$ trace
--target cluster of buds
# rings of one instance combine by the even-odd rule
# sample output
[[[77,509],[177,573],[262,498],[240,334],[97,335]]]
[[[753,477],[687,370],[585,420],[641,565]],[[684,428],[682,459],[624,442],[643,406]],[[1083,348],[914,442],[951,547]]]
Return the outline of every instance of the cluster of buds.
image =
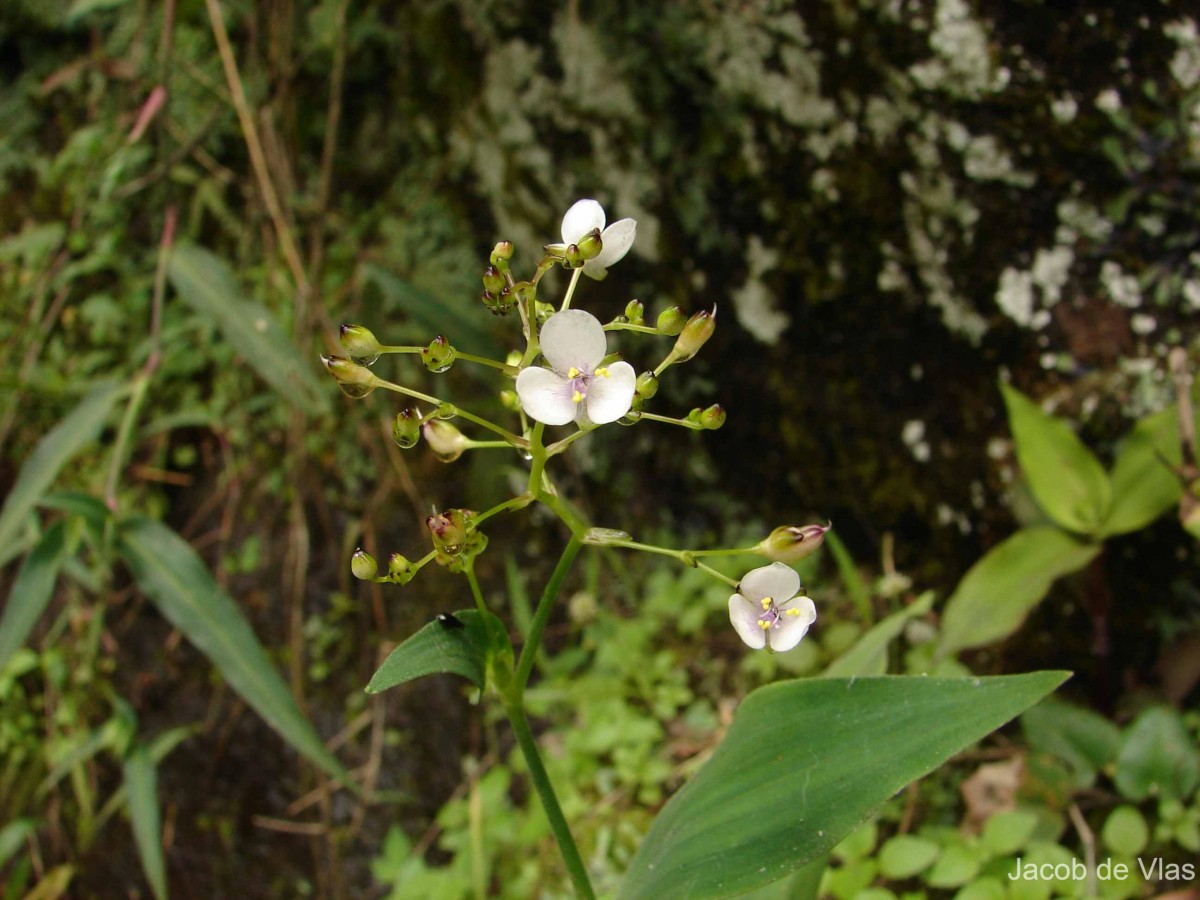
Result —
[[[357,579],[383,583],[407,584],[415,575],[418,568],[400,553],[392,553],[388,560],[388,571],[382,575],[378,575],[378,565],[374,557],[359,547],[351,557],[351,572]]]
[[[487,545],[487,536],[476,529],[473,522],[475,512],[464,509],[450,509],[442,513],[437,513],[428,517],[425,524],[430,533],[435,551],[435,561],[453,573],[461,573]]]

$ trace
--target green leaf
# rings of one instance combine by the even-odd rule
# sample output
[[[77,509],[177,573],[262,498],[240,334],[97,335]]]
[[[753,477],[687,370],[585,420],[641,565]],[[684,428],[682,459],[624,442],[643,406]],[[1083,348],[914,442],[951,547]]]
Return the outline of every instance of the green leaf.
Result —
[[[1105,536],[1121,534],[1141,529],[1177,505],[1182,495],[1182,483],[1172,467],[1181,463],[1177,408],[1172,407],[1140,420],[1122,443],[1116,455],[1111,476],[1113,503],[1102,529]]]
[[[785,877],[763,887],[738,895],[739,900],[816,900],[822,878],[828,863],[828,857],[823,855]]]
[[[235,351],[270,385],[287,401],[310,413],[324,412],[328,407],[330,393],[315,373],[315,355],[311,364],[299,351],[270,310],[243,297],[230,266],[207,250],[185,243],[176,246],[171,254],[168,266],[168,277],[180,298],[202,315],[212,320]]]
[[[146,745],[138,743],[126,758],[123,766],[124,782],[128,796],[128,805],[135,842],[143,871],[156,898],[163,900],[167,897],[166,873],[161,834],[161,823],[157,792],[157,768]]]
[[[504,632],[500,621],[492,614],[490,625],[476,609],[458,611],[446,620],[436,619],[412,635],[390,653],[366,687],[367,693],[378,693],[419,677],[440,673],[451,673],[465,677],[481,689],[485,686],[488,663],[492,653],[489,629],[493,635]]]
[[[96,385],[71,412],[40,440],[20,470],[0,512],[0,566],[21,550],[16,538],[29,513],[51,485],[65,464],[95,438],[123,388],[117,382],[105,381]]]
[[[1075,776],[1075,786],[1082,788],[1090,787],[1094,783],[1097,773],[1115,759],[1121,743],[1121,732],[1114,723],[1095,712],[1066,702],[1054,697],[1049,697],[1022,715],[1021,722],[1026,740],[1032,750],[1058,757],[1068,764]]]
[[[1150,831],[1144,818],[1136,806],[1122,805],[1112,811],[1105,822],[1101,834],[1103,844],[1112,852],[1128,857],[1136,857],[1146,848],[1150,838]]]
[[[869,623],[873,617],[872,612],[871,592],[861,575],[849,551],[834,531],[828,531],[824,537],[835,562],[841,582],[854,604],[864,622]]]
[[[1143,711],[1127,729],[1117,757],[1114,781],[1122,796],[1133,801],[1140,801],[1151,796],[1182,800],[1192,792],[1200,778],[1200,753],[1178,713],[1167,707],[1155,707]]]
[[[0,828],[0,871],[15,854],[28,837],[36,831],[36,826],[34,820],[27,818],[13,820]]]
[[[1018,460],[1035,499],[1050,518],[1062,527],[1081,534],[1096,534],[1107,517],[1112,500],[1112,489],[1105,471],[1094,455],[1086,448],[1066,422],[1049,416],[1035,403],[1016,389],[1002,383],[1001,387],[1015,441]]]
[[[997,728],[1061,684],[1067,673],[1042,672],[1006,677],[962,679],[891,677],[856,679],[810,679],[773,684],[755,691],[743,702],[725,738],[705,767],[664,806],[635,857],[618,896],[623,898],[726,897],[769,884],[822,856],[898,790]]]
[[[64,21],[68,24],[97,10],[108,10],[124,5],[129,0],[74,0],[66,13]]]
[[[992,815],[985,821],[981,837],[981,844],[997,857],[1015,853],[1026,845],[1033,835],[1038,823],[1038,817],[1035,813],[1025,810],[1003,810]]]
[[[52,598],[60,569],[65,555],[65,523],[60,520],[51,525],[24,561],[12,585],[4,608],[0,615],[0,670],[4,667],[10,656],[23,645]]]
[[[939,855],[940,849],[937,843],[928,839],[912,835],[903,834],[892,837],[881,846],[879,854],[880,874],[888,879],[899,880],[910,878],[930,867]]]
[[[899,635],[910,620],[928,614],[933,602],[934,593],[930,591],[924,593],[910,605],[886,617],[865,634],[845,653],[837,659],[822,673],[822,677],[840,677],[881,675],[887,672],[887,646]]]
[[[209,658],[224,679],[263,719],[303,755],[352,790],[353,785],[343,767],[321,741],[310,722],[304,716],[237,604],[214,580],[198,555],[180,536],[163,524],[139,516],[122,523],[119,544],[141,590],[156,603],[161,613]]]
[[[1053,526],[1042,525],[1022,529],[989,551],[966,574],[947,603],[944,613],[938,655],[944,657],[965,649],[985,645],[1009,636],[1018,629],[1028,614],[1045,595],[1056,579],[1086,566],[1100,551],[1100,545],[1083,542]]]

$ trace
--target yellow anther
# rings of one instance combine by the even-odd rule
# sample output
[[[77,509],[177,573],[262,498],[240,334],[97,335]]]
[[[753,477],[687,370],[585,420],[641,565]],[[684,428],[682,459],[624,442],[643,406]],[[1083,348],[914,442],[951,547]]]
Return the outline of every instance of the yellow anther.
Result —
[[[570,367],[567,374],[569,378],[574,379],[580,375],[580,371],[575,367]]]
[[[765,597],[760,601],[762,607],[764,611],[769,609],[773,603],[773,599],[769,597]]]
[[[793,608],[785,611],[787,615],[792,616],[797,616],[801,614],[801,610],[797,608]]]
[[[768,620],[764,619],[760,619],[756,622],[763,631],[771,629],[771,624]]]
[[[572,399],[574,403],[579,404],[584,399],[584,395],[578,390],[575,390],[572,395]]]
[[[608,367],[602,367],[595,370],[595,375],[605,377],[609,377],[610,373]]]

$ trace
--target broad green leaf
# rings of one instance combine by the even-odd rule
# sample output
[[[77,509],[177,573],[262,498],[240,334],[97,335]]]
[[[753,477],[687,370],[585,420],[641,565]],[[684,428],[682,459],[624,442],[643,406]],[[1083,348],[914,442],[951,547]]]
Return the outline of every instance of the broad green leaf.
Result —
[[[1182,800],[1190,794],[1200,780],[1200,752],[1178,713],[1167,707],[1154,707],[1141,712],[1126,731],[1116,762],[1114,781],[1121,794],[1128,799],[1138,802],[1151,796]]]
[[[662,809],[634,859],[618,896],[622,898],[727,897],[769,884],[820,858],[898,790],[1005,723],[1061,684],[1067,673],[1043,672],[1015,676],[963,679],[900,677],[800,680],[773,684],[755,691],[742,703],[726,736],[709,761]]]
[[[981,844],[994,855],[1001,856],[1015,853],[1026,845],[1033,836],[1039,820],[1036,813],[1026,810],[1003,810],[992,815],[985,821],[981,837]]]
[[[1018,629],[1028,614],[1045,595],[1056,579],[1086,566],[1100,552],[1100,545],[1084,542],[1053,526],[1042,525],[1022,529],[989,551],[966,574],[947,603],[944,613],[938,655],[945,657],[966,649],[985,645],[1007,637]]]
[[[938,857],[940,850],[938,843],[926,838],[907,834],[900,834],[889,839],[880,847],[879,858],[880,875],[892,880],[901,880],[913,877],[931,866]]]
[[[124,761],[123,771],[132,828],[143,871],[156,898],[163,900],[167,897],[166,873],[161,834],[161,822],[157,792],[157,768],[146,745],[137,743]]]
[[[191,307],[214,322],[234,350],[269,384],[287,401],[308,412],[321,412],[328,408],[330,394],[325,384],[314,372],[315,355],[311,364],[299,351],[273,314],[264,307],[243,297],[230,266],[207,250],[190,244],[179,244],[172,251],[168,266],[168,276],[176,292]]]
[[[1149,828],[1141,813],[1136,807],[1129,805],[1122,805],[1113,810],[1106,820],[1101,833],[1101,838],[1105,847],[1118,854],[1129,857],[1135,857],[1142,853],[1151,838]]]
[[[822,878],[828,863],[828,855],[823,855],[785,877],[763,887],[738,895],[739,900],[816,900]]]
[[[886,617],[865,634],[845,653],[838,658],[822,673],[822,677],[842,677],[880,675],[887,674],[887,646],[899,635],[910,620],[927,614],[932,606],[934,593],[930,591],[924,593],[912,604]]]
[[[161,613],[209,658],[224,679],[258,714],[299,752],[352,790],[354,786],[336,757],[330,753],[298,706],[237,604],[215,581],[198,555],[179,535],[161,523],[138,516],[121,524],[120,547],[141,590],[156,603]]]
[[[1074,771],[1076,787],[1089,787],[1094,783],[1096,774],[1116,758],[1121,742],[1121,732],[1114,723],[1095,712],[1051,696],[1021,716],[1021,724],[1027,742],[1032,750],[1056,756],[1064,761]]]
[[[51,525],[23,562],[12,585],[4,607],[0,614],[0,670],[4,667],[10,656],[23,645],[52,598],[65,551],[65,523],[60,520]]]
[[[1103,527],[1104,536],[1110,536],[1134,531],[1146,526],[1178,504],[1182,495],[1182,483],[1172,467],[1179,466],[1181,459],[1177,409],[1173,406],[1139,421],[1122,443],[1116,455],[1111,476],[1113,503]]]
[[[1079,439],[1067,423],[1044,413],[1037,404],[1010,385],[1001,384],[1019,463],[1036,501],[1052,520],[1064,528],[1081,534],[1096,534],[1107,517],[1112,498],[1112,488],[1101,464]]]
[[[95,438],[123,388],[117,382],[103,381],[95,386],[72,411],[42,438],[21,468],[0,512],[0,566],[20,550],[17,539],[26,517],[54,481],[65,464]]]
[[[490,651],[489,626],[494,635],[503,632],[503,626],[494,615],[490,627],[479,611],[471,609],[457,612],[443,619],[436,619],[412,635],[390,653],[365,688],[368,693],[378,693],[419,677],[440,673],[452,673],[466,678],[481,689],[485,686]]]

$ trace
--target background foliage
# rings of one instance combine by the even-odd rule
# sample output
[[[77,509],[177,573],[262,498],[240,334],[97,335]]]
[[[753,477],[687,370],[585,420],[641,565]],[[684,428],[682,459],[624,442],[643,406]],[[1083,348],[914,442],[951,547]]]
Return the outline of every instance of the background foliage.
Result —
[[[479,273],[496,238],[537,248],[581,195],[640,222],[634,253],[596,292],[608,317],[638,296],[652,309],[720,307],[719,331],[689,380],[663,388],[684,409],[716,393],[730,419],[716,434],[598,433],[572,473],[572,491],[602,519],[684,545],[758,539],[773,524],[831,517],[843,542],[805,575],[822,610],[815,638],[787,657],[747,656],[722,621],[723,597],[693,575],[611,556],[592,557],[531,698],[562,725],[542,735],[598,883],[614,889],[659,803],[716,745],[737,696],[770,679],[854,664],[875,671],[1009,672],[1044,666],[1075,669],[1071,714],[1041,718],[920,783],[832,857],[824,892],[977,889],[1018,854],[1081,852],[1077,814],[1115,855],[1196,853],[1195,717],[1197,624],[1196,543],[1171,518],[1182,488],[1160,462],[1181,460],[1167,353],[1182,346],[1193,369],[1200,290],[1200,40],[1195,12],[1178,3],[1042,5],[942,0],[562,5],[352,0],[11,0],[0,8],[0,335],[7,359],[0,402],[0,556],[6,604],[0,643],[0,864],[18,893],[36,883],[86,896],[187,883],[195,894],[346,895],[396,885],[397,896],[461,896],[485,886],[517,897],[565,890],[507,739],[444,679],[370,699],[361,691],[385,649],[452,605],[462,586],[437,571],[396,592],[351,582],[346,559],[358,544],[378,554],[416,545],[430,503],[487,506],[510,471],[483,454],[446,468],[423,452],[401,455],[387,436],[392,407],[376,395],[352,404],[317,377],[316,354],[335,348],[338,322],[365,321],[390,343],[424,343],[454,322],[456,346],[486,353],[497,339],[478,307]],[[262,666],[286,678],[270,691],[302,721],[283,742],[222,661],[170,609],[172,594],[139,566],[129,521],[162,524],[192,548],[153,532],[218,586],[266,649]],[[516,620],[527,610],[522,572],[536,577],[560,536],[536,530],[495,540],[480,577],[506,589]],[[1006,784],[1007,820],[969,801],[970,777]],[[317,757],[332,750],[364,794],[333,790]],[[992,619],[997,583],[1016,583],[1016,615]],[[1004,558],[1011,541],[1034,541],[1046,558]],[[153,833],[165,834],[165,875],[155,876]],[[1155,775],[1161,733],[1178,749]],[[1119,495],[1157,499],[1107,515]],[[1073,473],[1074,496],[1047,495]],[[442,375],[470,393],[469,372]]]

